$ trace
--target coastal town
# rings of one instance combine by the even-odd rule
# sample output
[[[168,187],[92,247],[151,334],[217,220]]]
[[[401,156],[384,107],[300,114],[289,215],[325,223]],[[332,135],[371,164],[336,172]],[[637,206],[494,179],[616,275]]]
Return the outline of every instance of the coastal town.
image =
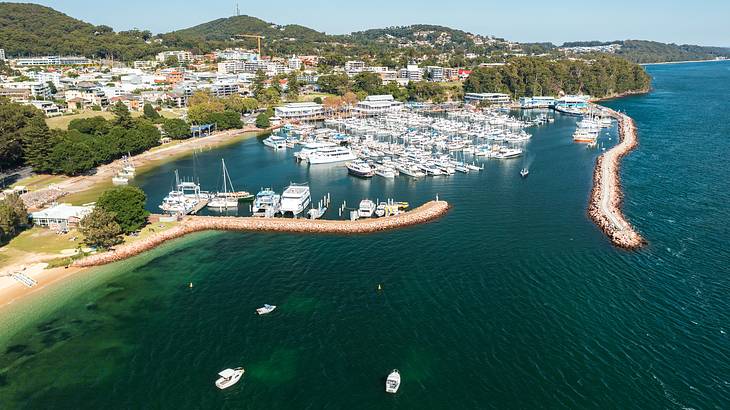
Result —
[[[590,95],[522,95],[502,91],[501,86],[484,83],[483,75],[510,67],[507,61],[455,67],[424,65],[413,59],[403,67],[375,66],[363,60],[347,60],[341,66],[321,65],[322,55],[263,56],[261,50],[262,36],[251,36],[258,40],[258,48],[227,48],[200,55],[186,50],[162,51],[149,60],[117,61],[76,56],[9,56],[0,49],[0,98],[38,110],[51,127],[97,127],[92,122],[128,116],[150,120],[158,130],[151,128],[149,145],[135,149],[135,154],[100,161],[93,172],[60,165],[59,171],[70,175],[44,185],[6,173],[4,198],[19,197],[30,214],[26,224],[76,237],[85,218],[90,221],[101,187],[131,185],[138,167],[180,155],[202,146],[214,146],[260,132],[275,132],[262,143],[276,150],[303,146],[293,157],[312,166],[318,163],[344,163],[351,176],[362,178],[399,176],[416,179],[481,171],[484,167],[475,160],[520,158],[524,155],[523,144],[532,137],[524,128],[555,121],[548,111],[581,118],[572,140],[596,149],[601,128],[613,126],[612,117],[625,124],[625,118],[594,104]],[[205,216],[185,217],[207,207],[220,210],[237,209],[239,200],[251,198],[251,215],[322,218],[331,204],[328,195],[320,202],[312,201],[309,187],[290,186],[282,195],[267,189],[256,194],[223,187],[225,192],[209,193],[193,182],[181,182],[163,201],[151,222],[176,225],[173,230],[161,231],[141,241],[130,235],[116,251],[98,253],[104,242],[82,244],[51,260],[51,266],[89,266],[134,255],[169,239],[203,229],[226,229],[316,232],[370,232],[427,221],[446,212],[448,204],[421,217],[423,207],[410,211],[393,200],[381,202],[364,199],[353,209],[342,203],[336,214],[351,221],[312,221],[310,226],[284,219],[263,222],[238,217],[225,222]],[[596,165],[597,180],[588,213],[617,246],[634,249],[644,243],[620,214],[620,192],[617,188],[618,161],[613,158],[611,168]],[[21,272],[31,260],[18,259],[5,274],[30,288],[36,282]],[[510,115],[511,111],[540,112],[537,117],[522,120]],[[388,222],[353,223],[360,218],[390,217]],[[627,152],[622,144],[603,156],[622,156]],[[514,43],[508,47],[517,59],[522,51]],[[586,49],[567,49],[571,54],[587,53]],[[525,179],[530,171],[524,166],[519,174]],[[629,128],[619,127],[619,133],[623,139]],[[294,193],[293,205],[283,200]],[[616,52],[617,46],[597,51]],[[498,41],[478,37],[477,42]],[[224,178],[230,179],[223,162]],[[622,148],[622,155],[611,153]]]

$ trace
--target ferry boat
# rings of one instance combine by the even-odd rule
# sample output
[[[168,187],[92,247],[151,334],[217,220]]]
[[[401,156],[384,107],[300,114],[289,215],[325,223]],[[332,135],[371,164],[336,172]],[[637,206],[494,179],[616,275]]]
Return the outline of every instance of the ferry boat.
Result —
[[[373,168],[366,162],[362,161],[354,161],[347,164],[348,173],[354,176],[362,178],[370,178],[374,176],[375,172]]]
[[[393,369],[386,379],[385,390],[387,393],[396,394],[401,384],[401,377],[399,372],[397,369]]]
[[[309,205],[311,201],[310,189],[308,185],[304,184],[299,185],[295,184],[291,184],[283,193],[281,197],[280,213],[285,214],[290,213],[294,216],[296,216],[304,211]]]
[[[215,384],[220,390],[225,389],[237,383],[243,375],[245,371],[242,367],[232,369],[230,368],[224,370],[219,373],[220,378],[216,380]]]
[[[308,161],[310,165],[319,164],[333,163],[347,161],[352,161],[357,158],[350,149],[340,146],[335,146],[331,147],[327,147],[321,148],[314,152],[308,155]]]
[[[258,192],[253,203],[252,208],[253,216],[268,217],[273,217],[280,209],[281,197],[270,188],[266,188]]]
[[[360,202],[358,210],[358,216],[361,218],[368,218],[372,217],[376,209],[376,205],[373,201],[368,199],[365,199]]]
[[[286,149],[287,138],[276,135],[272,135],[267,138],[263,140],[263,144],[276,150],[282,149]]]

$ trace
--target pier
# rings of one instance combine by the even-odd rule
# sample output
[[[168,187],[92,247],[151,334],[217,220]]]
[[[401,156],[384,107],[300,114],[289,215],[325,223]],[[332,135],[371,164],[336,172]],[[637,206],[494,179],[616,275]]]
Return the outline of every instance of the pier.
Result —
[[[636,249],[645,245],[646,241],[633,227],[626,219],[621,210],[623,195],[620,184],[620,163],[622,158],[638,146],[638,141],[635,124],[629,116],[601,106],[602,111],[612,116],[618,121],[620,143],[597,158],[594,170],[593,184],[588,211],[589,216],[609,238],[615,246],[626,249]]]
[[[175,227],[142,240],[119,246],[110,251],[90,256],[72,263],[77,267],[88,267],[102,265],[122,260],[139,254],[154,248],[167,241],[181,237],[191,233],[209,230],[255,232],[307,233],[316,234],[363,234],[379,232],[430,222],[446,214],[450,205],[445,201],[436,200],[430,201],[419,207],[407,212],[395,216],[373,219],[363,219],[355,221],[271,218],[235,217],[186,216]]]

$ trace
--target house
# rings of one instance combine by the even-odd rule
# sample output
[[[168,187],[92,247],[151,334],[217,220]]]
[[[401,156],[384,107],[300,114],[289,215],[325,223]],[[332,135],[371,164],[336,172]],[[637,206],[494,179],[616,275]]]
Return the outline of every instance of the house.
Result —
[[[47,117],[52,117],[62,115],[62,114],[58,106],[54,103],[50,101],[37,100],[33,100],[28,102],[29,105],[32,105],[37,108],[44,112]]]
[[[60,231],[66,231],[77,226],[84,217],[91,213],[94,207],[84,206],[75,206],[68,204],[57,204],[48,208],[30,214],[33,224],[38,226],[45,227]]]
[[[275,115],[283,120],[313,120],[323,117],[324,111],[322,104],[318,104],[313,102],[303,102],[301,103],[291,103],[275,108]]]
[[[402,110],[403,103],[396,101],[392,95],[372,95],[365,98],[365,100],[358,102],[354,110],[356,114],[363,116],[370,116],[379,115],[390,112]]]

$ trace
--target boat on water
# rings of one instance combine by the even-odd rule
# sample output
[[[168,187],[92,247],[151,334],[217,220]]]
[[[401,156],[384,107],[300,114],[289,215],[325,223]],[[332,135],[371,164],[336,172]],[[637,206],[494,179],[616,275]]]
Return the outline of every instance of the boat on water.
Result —
[[[245,371],[243,367],[238,367],[233,369],[229,368],[225,369],[218,373],[220,377],[216,380],[215,384],[220,390],[225,389],[237,383],[243,375]]]
[[[252,208],[253,216],[266,217],[272,217],[280,211],[281,197],[269,187],[258,192],[253,203]]]
[[[128,178],[120,175],[117,175],[112,178],[112,182],[114,186],[128,185]]]
[[[522,178],[526,178],[529,174],[529,170],[527,168],[523,168],[520,172],[520,174]]]
[[[191,181],[181,181],[177,170],[175,170],[175,189],[169,192],[159,207],[165,212],[171,215],[180,214],[185,215],[196,212],[208,203],[212,196],[209,193],[201,190],[198,183]]]
[[[277,306],[274,305],[264,304],[264,306],[255,310],[258,315],[262,315],[270,313],[275,310]]]
[[[358,157],[348,148],[337,145],[335,146],[321,148],[313,152],[308,155],[308,161],[310,165],[333,163],[349,161],[353,161]]]
[[[372,166],[370,166],[367,162],[363,161],[354,161],[347,164],[348,173],[351,175],[362,178],[370,178],[375,175],[375,171]]]
[[[305,143],[302,149],[294,154],[295,159],[302,161],[306,161],[312,153],[316,152],[321,149],[328,148],[336,147],[338,144],[332,142],[324,141],[314,141],[312,142]]]
[[[401,377],[399,372],[397,369],[393,369],[391,373],[387,377],[385,385],[385,391],[388,393],[395,394],[398,390],[400,386],[401,382]]]
[[[376,209],[376,205],[373,201],[368,199],[365,199],[360,202],[358,210],[358,216],[361,218],[368,218],[373,217],[374,213]]]
[[[292,184],[282,193],[280,211],[283,215],[289,213],[293,216],[296,216],[303,212],[309,205],[311,201],[310,189],[308,184]]]
[[[382,165],[380,165],[375,168],[375,175],[377,175],[384,178],[395,178],[397,175],[397,171],[393,168],[388,166]]]
[[[516,148],[506,148],[504,147],[493,153],[491,157],[497,159],[508,159],[520,157],[523,153],[522,149]]]
[[[218,193],[208,202],[207,207],[216,210],[225,210],[239,207],[238,206],[238,198],[230,194],[234,193],[235,191],[225,164],[224,159],[221,159],[222,165],[223,187],[223,192]],[[228,188],[230,185],[230,193]]]
[[[287,138],[276,135],[272,135],[263,140],[263,144],[276,150],[283,149],[287,149]]]

